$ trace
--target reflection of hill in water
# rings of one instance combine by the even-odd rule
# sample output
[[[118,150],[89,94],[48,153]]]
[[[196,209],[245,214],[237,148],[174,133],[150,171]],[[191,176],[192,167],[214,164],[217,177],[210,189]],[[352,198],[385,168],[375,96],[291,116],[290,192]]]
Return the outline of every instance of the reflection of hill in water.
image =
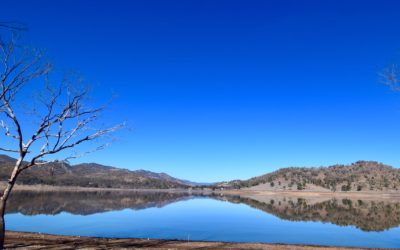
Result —
[[[109,211],[120,210],[128,208],[136,210],[153,207],[161,207],[178,201],[193,198],[186,193],[175,193],[161,192],[157,193],[151,192],[118,192],[114,191],[94,192],[31,192],[21,191],[19,192],[13,192],[11,197],[7,206],[7,213],[14,213],[18,212],[27,215],[32,215],[43,214],[54,215],[63,212],[67,212],[72,214],[85,215]]]
[[[302,198],[274,197],[264,198],[260,200],[254,197],[250,198],[237,196],[225,196],[217,198],[226,200],[230,202],[247,204],[252,207],[277,216],[282,219],[293,221],[312,221],[327,222],[342,226],[352,225],[364,231],[381,231],[395,227],[400,226],[400,202],[386,201],[381,200],[377,201],[367,200],[333,199],[322,201],[310,201]]]
[[[293,221],[312,221],[327,222],[343,226],[352,225],[364,231],[382,231],[400,225],[400,201],[382,200],[370,200],[330,199],[320,200],[304,199],[295,197],[261,196],[244,197],[238,196],[220,196],[214,195],[208,197],[220,200],[225,200],[234,203],[243,203],[283,219]],[[132,209],[136,210],[154,207],[162,207],[175,202],[205,196],[200,194],[192,195],[180,192],[124,192],[110,191],[88,192],[35,192],[19,191],[13,192],[7,207],[7,213],[21,213],[25,215],[33,215],[42,214],[53,215],[65,212],[73,214],[84,215],[126,209]]]

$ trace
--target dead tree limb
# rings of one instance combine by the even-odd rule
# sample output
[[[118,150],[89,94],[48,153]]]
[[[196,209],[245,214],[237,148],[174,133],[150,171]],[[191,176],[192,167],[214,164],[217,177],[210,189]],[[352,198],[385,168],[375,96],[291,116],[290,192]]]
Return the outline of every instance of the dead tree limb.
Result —
[[[121,128],[124,124],[97,128],[96,122],[106,106],[92,108],[86,105],[88,92],[85,88],[80,88],[73,78],[66,78],[58,83],[51,83],[50,76],[52,68],[51,64],[45,62],[41,51],[24,49],[16,44],[16,40],[12,37],[9,41],[0,40],[0,130],[5,137],[14,142],[9,145],[1,145],[0,151],[18,154],[17,160],[11,174],[6,187],[0,199],[0,220],[2,231],[0,235],[0,247],[4,242],[4,216],[7,200],[20,173],[34,166],[40,166],[52,162],[63,161],[78,157],[82,154],[74,154],[66,153],[59,160],[56,156],[60,153],[65,151],[69,152],[83,144],[92,142],[93,149],[87,152],[103,149],[105,144],[96,145],[97,140],[106,136]],[[39,108],[34,112],[35,117],[28,117],[19,111],[18,107],[20,104],[17,98],[24,87],[36,92],[39,82],[43,82],[44,93],[38,101]],[[34,118],[37,122],[35,129],[27,122]]]

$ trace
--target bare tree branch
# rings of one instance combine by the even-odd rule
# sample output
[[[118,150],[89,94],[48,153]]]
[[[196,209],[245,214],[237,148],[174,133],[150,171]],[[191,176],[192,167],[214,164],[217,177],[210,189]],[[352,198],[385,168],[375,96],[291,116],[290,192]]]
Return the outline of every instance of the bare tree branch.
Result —
[[[7,186],[0,199],[0,223],[3,227],[3,231],[0,234],[0,248],[4,242],[4,223],[4,213],[7,200],[17,178],[21,172],[34,166],[41,166],[56,162],[64,162],[104,148],[108,143],[102,144],[80,154],[65,154],[62,160],[49,159],[61,152],[77,149],[80,145],[91,142],[97,144],[99,139],[104,138],[124,126],[124,123],[104,128],[103,126],[97,128],[96,123],[100,115],[106,106],[94,107],[86,107],[86,101],[89,91],[78,87],[78,82],[73,78],[66,78],[58,83],[50,83],[51,65],[45,62],[42,52],[35,50],[28,50],[16,45],[16,41],[13,36],[9,42],[2,41],[0,36],[0,128],[6,136],[16,143],[18,149],[8,146],[0,147],[0,151],[20,154],[9,179]],[[33,80],[37,81],[43,81],[44,92],[38,102],[32,104],[37,121],[36,128],[29,126],[29,119],[16,109],[20,104],[16,97],[26,85],[30,84]],[[5,24],[0,23],[0,27]],[[37,109],[35,104],[39,105]]]
[[[18,136],[15,135],[11,133],[10,128],[9,130],[9,125],[8,127],[2,119],[0,122],[0,127],[2,127],[5,131],[4,135],[5,133],[5,135],[14,139],[18,140]]]
[[[19,153],[20,151],[19,150],[4,148],[0,148],[0,151],[10,152],[15,153]]]

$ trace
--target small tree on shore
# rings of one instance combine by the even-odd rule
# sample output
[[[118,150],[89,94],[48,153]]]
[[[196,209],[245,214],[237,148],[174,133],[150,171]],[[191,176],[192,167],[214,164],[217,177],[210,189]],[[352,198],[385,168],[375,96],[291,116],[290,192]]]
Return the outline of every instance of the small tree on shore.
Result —
[[[77,80],[73,78],[65,78],[58,83],[51,83],[50,76],[52,66],[44,61],[43,54],[36,50],[26,49],[18,45],[14,35],[7,39],[0,36],[0,131],[4,135],[0,147],[0,151],[17,154],[17,159],[0,199],[0,249],[4,246],[5,224],[4,217],[7,201],[19,175],[24,171],[35,166],[47,165],[51,162],[60,162],[81,156],[82,152],[78,153],[73,150],[82,144],[99,139],[117,130],[122,125],[98,129],[95,123],[104,107],[93,108],[86,106],[88,91],[84,88],[80,88]],[[44,89],[36,99],[27,97],[24,88],[32,93]],[[27,102],[32,111],[30,115],[22,106],[23,102]],[[91,149],[98,150],[103,148],[104,144]]]

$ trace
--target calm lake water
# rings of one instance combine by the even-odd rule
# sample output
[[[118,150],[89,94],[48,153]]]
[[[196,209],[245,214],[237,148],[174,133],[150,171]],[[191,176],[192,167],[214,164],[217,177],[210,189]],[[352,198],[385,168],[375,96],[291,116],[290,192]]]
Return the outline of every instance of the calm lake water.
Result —
[[[11,199],[6,217],[6,226],[8,230],[38,232],[54,234],[108,237],[125,237],[219,241],[282,243],[369,247],[400,248],[400,201],[335,199],[315,200],[287,197],[256,197],[191,195],[179,193],[103,192],[53,192],[49,193],[15,192]]]

